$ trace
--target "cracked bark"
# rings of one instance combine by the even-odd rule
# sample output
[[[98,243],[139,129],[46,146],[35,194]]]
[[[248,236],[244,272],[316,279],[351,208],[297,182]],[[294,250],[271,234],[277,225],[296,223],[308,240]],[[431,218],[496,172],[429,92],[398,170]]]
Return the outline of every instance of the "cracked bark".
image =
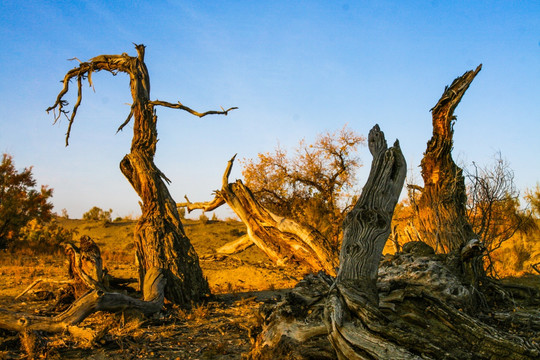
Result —
[[[141,199],[140,203],[142,214],[135,228],[134,236],[139,267],[139,280],[142,289],[146,272],[153,267],[162,269],[167,279],[165,294],[168,299],[177,304],[188,306],[200,300],[209,294],[210,290],[200,268],[198,257],[184,231],[175,203],[170,194],[166,185],[169,181],[154,163],[157,140],[157,116],[154,107],[162,106],[184,110],[199,117],[214,114],[226,114],[233,109],[200,113],[185,106],[179,102],[175,104],[157,100],[150,101],[150,78],[144,61],[145,45],[136,45],[137,56],[133,57],[126,54],[116,55],[100,55],[87,62],[80,62],[79,66],[69,71],[64,77],[63,88],[59,94],[55,104],[46,110],[54,111],[56,121],[63,113],[69,121],[66,137],[66,147],[71,132],[71,128],[82,99],[82,80],[87,79],[92,86],[92,73],[103,70],[113,73],[123,72],[129,76],[131,93],[133,101],[129,115],[117,130],[121,131],[133,118],[133,136],[130,153],[123,158],[120,164],[121,170]],[[77,79],[78,96],[70,117],[64,107],[68,105],[63,98],[68,91],[70,80]]]

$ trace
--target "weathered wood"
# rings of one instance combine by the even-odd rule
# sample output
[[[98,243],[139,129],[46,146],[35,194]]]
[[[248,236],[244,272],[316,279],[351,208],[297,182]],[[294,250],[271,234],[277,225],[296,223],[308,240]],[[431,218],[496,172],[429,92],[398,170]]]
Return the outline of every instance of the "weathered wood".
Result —
[[[92,341],[94,334],[93,330],[81,328],[77,326],[88,316],[97,311],[116,312],[130,309],[138,311],[146,315],[150,315],[160,311],[163,306],[164,298],[164,288],[167,281],[162,270],[157,268],[153,268],[146,272],[143,291],[143,299],[139,300],[123,294],[96,290],[90,291],[78,299],[64,312],[54,317],[46,317],[9,311],[0,309],[0,328],[19,332],[30,331],[43,331],[56,333],[66,331],[75,337]]]
[[[359,199],[351,211],[347,214],[343,226],[344,232],[340,258],[340,267],[336,282],[359,286],[374,304],[378,304],[376,290],[377,270],[384,246],[391,231],[391,222],[394,209],[402,189],[406,174],[406,163],[397,140],[392,148],[388,148],[384,134],[376,124],[370,132],[368,138],[368,146],[373,157],[370,174]]]
[[[462,277],[446,265],[448,257],[412,245],[403,247],[403,252],[379,262],[383,246],[390,231],[390,219],[405,177],[405,162],[397,144],[392,148],[386,149],[383,133],[376,126],[370,133],[370,148],[374,157],[369,178],[358,202],[345,221],[340,271],[335,279],[323,273],[306,277],[289,293],[275,303],[263,306],[261,310],[263,320],[262,329],[250,353],[251,359],[270,359],[286,357],[297,359],[493,359],[537,359],[540,355],[540,347],[528,339],[513,335],[486,324],[467,311],[475,308],[471,304],[474,290],[462,281]],[[474,252],[476,244],[472,242],[464,252]]]
[[[254,245],[249,236],[247,235],[243,235],[238,239],[230,242],[222,246],[215,251],[219,254],[229,255],[237,253],[242,251]]]
[[[298,261],[307,265],[314,271],[323,270],[335,276],[337,264],[337,257],[328,240],[316,230],[272,213],[257,201],[250,190],[239,180],[233,183],[228,180],[236,155],[229,161],[223,176],[221,190],[215,192],[215,198],[209,202],[192,203],[186,198],[187,202],[176,204],[180,207],[186,207],[189,212],[195,209],[212,210],[226,203],[239,217],[247,227],[247,234],[253,243],[258,247],[272,260],[279,265],[292,261]]]
[[[70,115],[66,138],[66,147],[71,132],[71,128],[82,99],[82,80],[87,79],[92,86],[92,73],[104,70],[112,73],[123,72],[129,76],[131,93],[133,102],[128,117],[118,128],[119,132],[133,119],[133,136],[130,153],[125,156],[120,164],[121,170],[141,199],[142,215],[136,224],[134,236],[139,267],[139,280],[142,285],[146,272],[155,267],[164,269],[164,273],[167,278],[166,297],[175,303],[188,306],[209,294],[210,290],[200,268],[197,255],[185,233],[175,204],[165,183],[169,181],[154,163],[157,140],[157,117],[154,107],[161,106],[183,110],[200,117],[212,114],[220,114],[227,115],[231,109],[220,111],[211,111],[200,113],[185,106],[179,102],[175,104],[158,100],[150,101],[150,78],[144,61],[145,45],[136,45],[137,56],[133,57],[126,54],[118,55],[99,55],[71,70],[64,77],[63,86],[54,105],[46,110],[58,112],[55,116],[56,121],[63,113],[67,118],[68,111],[63,108],[68,104],[63,98],[69,90],[70,79],[76,78],[78,90],[77,100]]]
[[[101,256],[100,249],[90,237],[86,236],[81,236],[80,241],[80,246],[78,247],[71,243],[66,244],[65,251],[69,261],[68,268],[69,277],[73,280],[73,286],[74,296],[77,298],[89,290],[106,290],[107,286],[104,282],[103,262]]]
[[[456,119],[454,111],[472,82],[481,69],[481,64],[474,70],[468,71],[460,77],[456,78],[450,86],[446,88],[443,94],[437,103],[431,110],[432,114],[433,134],[429,141],[421,163],[421,170],[424,186],[421,191],[418,201],[413,204],[416,208],[416,213],[419,220],[419,229],[423,240],[435,248],[436,252],[448,253],[459,249],[471,239],[477,238],[466,218],[466,210],[467,194],[462,169],[457,166],[453,160],[451,153],[453,146],[453,126]]]

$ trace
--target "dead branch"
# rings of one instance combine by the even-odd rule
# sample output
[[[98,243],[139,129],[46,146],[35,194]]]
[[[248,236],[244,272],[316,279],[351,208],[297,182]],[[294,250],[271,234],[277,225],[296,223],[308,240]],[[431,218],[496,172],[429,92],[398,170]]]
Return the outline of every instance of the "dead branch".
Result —
[[[229,183],[229,178],[236,155],[234,155],[228,162],[222,178],[222,187],[219,191],[215,191],[215,198],[209,202],[192,203],[186,198],[187,202],[178,204],[176,206],[186,206],[188,210],[199,209],[209,210],[221,205],[226,202],[245,224],[247,228],[249,238],[258,247],[273,261],[280,265],[290,261],[295,261],[303,263],[310,267],[314,272],[322,270],[334,275],[337,267],[337,256],[326,238],[316,230],[272,213],[257,201],[250,190],[239,180],[233,183]]]
[[[185,207],[188,211],[189,214],[194,210],[200,209],[204,212],[215,210],[217,208],[226,203],[217,190],[214,192],[215,196],[214,199],[208,202],[199,202],[191,203],[186,194],[184,197],[187,201],[183,203],[176,203],[177,208]]]
[[[219,254],[229,255],[237,253],[242,251],[254,245],[253,241],[252,241],[248,235],[243,235],[238,239],[230,242],[222,246],[215,251]]]
[[[143,292],[143,299],[139,300],[123,294],[107,292],[100,290],[92,290],[77,300],[65,312],[53,317],[43,317],[0,309],[0,328],[8,330],[21,332],[28,331],[43,331],[57,333],[66,331],[75,337],[89,340],[93,339],[93,331],[76,326],[91,314],[98,311],[113,312],[123,311],[129,309],[135,310],[149,316],[161,310],[164,299],[164,289],[166,281],[162,269],[152,268],[146,275]]]
[[[239,108],[237,107],[232,107],[226,110],[225,111],[222,107],[222,111],[215,111],[213,110],[202,113],[196,111],[184,105],[179,101],[175,104],[164,101],[156,100],[148,102],[152,106],[156,106],[156,105],[170,108],[183,110],[188,112],[200,118],[204,117],[204,116],[213,114],[224,115],[228,115],[228,112],[234,110]]]
[[[14,299],[17,300],[26,294],[31,290],[38,285],[43,283],[50,284],[70,284],[74,282],[73,280],[57,280],[40,278],[33,282],[24,290],[18,295]]]

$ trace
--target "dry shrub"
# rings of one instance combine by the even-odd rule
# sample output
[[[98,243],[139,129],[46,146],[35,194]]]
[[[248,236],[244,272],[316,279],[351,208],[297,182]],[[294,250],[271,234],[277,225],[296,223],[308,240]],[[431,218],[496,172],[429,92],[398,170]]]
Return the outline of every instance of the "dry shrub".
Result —
[[[204,225],[208,223],[209,221],[208,215],[207,217],[204,213],[199,216],[199,221]]]
[[[538,240],[539,232],[529,235],[520,234],[514,236],[491,254],[491,258],[495,272],[499,277],[519,277],[529,273],[535,273],[532,267],[533,264],[540,262],[540,243]]]
[[[11,252],[26,253],[30,255],[41,254],[56,254],[63,251],[62,243],[73,241],[73,237],[77,234],[77,230],[73,229],[67,229],[59,225],[57,221],[52,221],[45,224],[40,223],[36,220],[31,220],[26,226],[21,229],[20,238],[11,244],[10,249]]]

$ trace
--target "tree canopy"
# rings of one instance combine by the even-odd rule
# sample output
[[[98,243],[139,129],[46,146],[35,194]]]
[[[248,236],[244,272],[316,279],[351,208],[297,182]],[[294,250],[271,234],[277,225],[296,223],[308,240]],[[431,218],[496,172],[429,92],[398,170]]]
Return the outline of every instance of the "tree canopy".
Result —
[[[246,184],[253,192],[256,197],[266,208],[280,215],[314,227],[322,233],[329,239],[337,241],[345,211],[350,203],[352,197],[347,192],[352,190],[355,183],[356,170],[362,165],[356,153],[358,146],[365,144],[365,138],[346,126],[340,130],[332,133],[328,132],[319,135],[313,144],[309,144],[303,139],[290,157],[284,149],[277,147],[273,153],[260,153],[257,158],[244,160],[243,174]]]
[[[15,167],[12,156],[8,154],[3,154],[0,166],[0,249],[5,248],[12,242],[17,239],[21,229],[31,220],[35,219],[39,222],[45,222],[51,219],[53,205],[47,201],[52,196],[53,190],[42,184],[41,189],[36,189],[36,183],[32,173],[32,167],[26,168],[19,172]]]

